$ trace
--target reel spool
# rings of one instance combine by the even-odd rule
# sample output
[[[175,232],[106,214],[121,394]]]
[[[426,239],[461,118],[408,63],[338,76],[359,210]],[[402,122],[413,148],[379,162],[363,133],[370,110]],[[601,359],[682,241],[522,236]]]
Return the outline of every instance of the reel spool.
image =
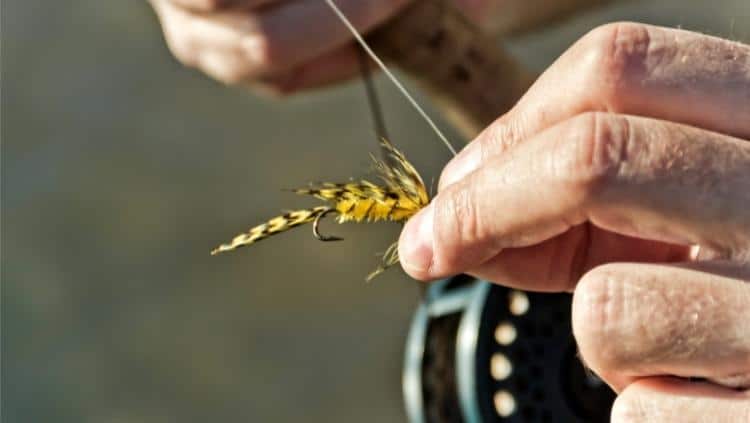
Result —
[[[413,319],[407,341],[403,379],[403,392],[409,422],[607,422],[615,395],[606,384],[585,369],[576,354],[576,346],[572,335],[570,314],[571,296],[567,294],[525,293],[462,275],[433,284],[428,290]]]

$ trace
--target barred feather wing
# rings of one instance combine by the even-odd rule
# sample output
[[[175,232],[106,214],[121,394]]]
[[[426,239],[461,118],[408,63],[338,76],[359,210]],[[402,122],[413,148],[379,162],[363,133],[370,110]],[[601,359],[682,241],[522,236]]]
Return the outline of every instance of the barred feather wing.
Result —
[[[383,200],[387,194],[385,189],[370,182],[365,180],[341,184],[331,183],[311,184],[310,188],[296,189],[292,191],[302,195],[310,195],[322,200],[334,203],[344,200],[354,201],[364,199],[370,199]]]
[[[315,219],[327,212],[331,208],[323,205],[309,209],[291,211],[279,216],[273,218],[264,223],[254,227],[245,233],[235,236],[229,243],[223,244],[212,251],[210,255],[215,255],[224,252],[229,251],[254,243],[271,236],[288,230],[297,226],[315,221]]]

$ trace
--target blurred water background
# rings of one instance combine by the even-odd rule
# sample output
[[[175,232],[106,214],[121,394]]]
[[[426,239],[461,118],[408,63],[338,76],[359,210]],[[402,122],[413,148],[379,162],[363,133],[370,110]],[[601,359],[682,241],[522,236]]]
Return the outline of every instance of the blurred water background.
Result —
[[[419,288],[396,268],[368,285],[362,279],[377,263],[376,257],[399,233],[395,224],[328,226],[324,229],[346,238],[346,242],[321,244],[305,228],[233,254],[211,258],[207,252],[219,242],[281,210],[311,203],[279,190],[317,180],[341,181],[363,174],[375,145],[362,88],[358,82],[281,102],[261,99],[239,89],[228,89],[178,65],[167,52],[154,15],[145,1],[42,0],[2,0],[2,420],[9,422],[159,422],[252,421],[363,422],[403,421],[399,378],[404,340]],[[746,0],[644,0],[616,4],[509,41],[511,50],[533,69],[542,70],[573,41],[598,24],[618,20],[633,20],[692,29],[750,42],[750,2]],[[391,136],[430,181],[449,156],[426,126],[381,77],[378,81]]]

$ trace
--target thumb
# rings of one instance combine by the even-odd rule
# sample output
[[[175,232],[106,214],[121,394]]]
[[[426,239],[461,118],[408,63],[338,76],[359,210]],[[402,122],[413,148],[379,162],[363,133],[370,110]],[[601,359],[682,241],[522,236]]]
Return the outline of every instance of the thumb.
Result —
[[[587,216],[581,211],[587,197],[585,188],[596,184],[578,183],[578,179],[586,181],[588,173],[607,174],[607,166],[601,171],[587,173],[587,166],[580,166],[593,154],[587,133],[593,131],[579,128],[586,126],[593,127],[593,118],[579,120],[588,125],[582,125],[577,121],[544,132],[507,152],[485,160],[481,166],[458,181],[444,188],[429,205],[408,221],[399,239],[399,256],[405,271],[417,280],[432,280],[474,269],[496,256],[505,248],[521,248],[533,245],[563,233],[571,227],[584,222]],[[578,173],[584,174],[579,178],[572,176]]]
[[[497,172],[490,172],[484,167],[445,189],[436,196],[430,204],[407,222],[399,240],[399,254],[403,268],[409,275],[419,280],[432,280],[455,274],[483,263],[498,254],[502,248],[501,241],[503,237],[499,235],[507,229],[497,226],[499,209],[488,197],[504,182]]]

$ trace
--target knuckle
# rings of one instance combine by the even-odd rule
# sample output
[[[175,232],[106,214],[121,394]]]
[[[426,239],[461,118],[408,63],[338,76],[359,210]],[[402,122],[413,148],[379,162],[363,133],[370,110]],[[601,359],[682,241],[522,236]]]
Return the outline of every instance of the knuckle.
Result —
[[[529,135],[526,130],[528,122],[525,114],[519,113],[511,119],[504,118],[492,124],[487,130],[486,136],[480,138],[481,158],[483,162],[490,157],[506,153],[508,151],[522,140],[527,139]]]
[[[583,359],[587,364],[599,374],[611,374],[612,370],[617,367],[618,357],[612,343],[607,340],[618,331],[617,327],[624,311],[623,300],[622,281],[618,281],[613,271],[606,265],[595,269],[584,275],[574,291],[572,311],[572,317],[573,331]]]
[[[257,74],[263,74],[282,67],[284,64],[284,54],[281,50],[280,45],[274,38],[261,31],[245,37],[240,46],[240,53],[245,57],[252,68],[252,71]]]
[[[594,88],[591,92],[596,96],[597,102],[607,110],[618,111],[622,109],[623,102],[629,92],[638,86],[636,81],[644,77],[649,68],[659,56],[663,56],[669,49],[656,48],[652,38],[652,33],[646,25],[627,22],[618,22],[601,26],[596,28],[583,37],[580,43],[583,53],[584,71],[582,75],[590,84],[593,80]]]
[[[566,122],[550,157],[553,174],[562,181],[571,184],[574,192],[584,197],[593,197],[618,175],[631,154],[630,150],[632,146],[630,120],[624,116],[601,112],[586,112],[571,119]]]

